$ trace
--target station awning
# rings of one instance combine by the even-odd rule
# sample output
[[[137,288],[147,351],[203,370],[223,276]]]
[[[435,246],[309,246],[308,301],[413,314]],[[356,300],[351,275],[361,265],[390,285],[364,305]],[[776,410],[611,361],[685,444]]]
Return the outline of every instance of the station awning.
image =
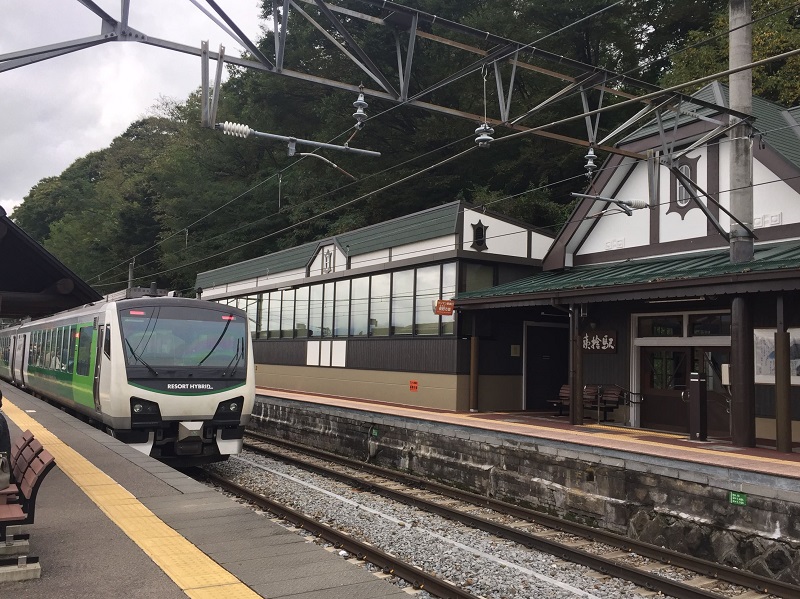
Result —
[[[0,318],[7,319],[30,317],[40,317],[99,300],[103,297],[16,225],[0,207]]]

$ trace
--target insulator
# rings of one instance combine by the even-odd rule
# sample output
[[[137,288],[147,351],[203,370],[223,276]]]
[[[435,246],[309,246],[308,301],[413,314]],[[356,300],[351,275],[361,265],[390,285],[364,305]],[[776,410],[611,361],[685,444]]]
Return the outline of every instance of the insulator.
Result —
[[[249,136],[252,131],[247,125],[229,122],[227,121],[223,123],[222,129],[224,134],[245,138]]]
[[[585,157],[586,161],[585,169],[587,170],[587,176],[591,178],[592,174],[597,167],[594,162],[597,157],[594,152],[592,147],[590,147]]]
[[[353,106],[356,108],[356,112],[352,115],[356,122],[359,129],[363,126],[363,123],[367,120],[368,116],[365,111],[369,104],[365,101],[363,92],[358,94],[359,95],[357,100],[353,102]]]
[[[492,136],[495,130],[486,123],[482,123],[475,131],[476,136],[475,143],[480,147],[488,147],[493,140]]]
[[[624,202],[631,207],[636,209],[647,208],[650,206],[649,201],[641,199],[629,199]]]

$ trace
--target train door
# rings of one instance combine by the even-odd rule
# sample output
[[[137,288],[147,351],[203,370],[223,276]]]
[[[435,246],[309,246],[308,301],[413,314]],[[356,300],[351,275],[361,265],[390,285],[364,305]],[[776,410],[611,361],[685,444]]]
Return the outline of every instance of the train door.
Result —
[[[29,344],[30,333],[24,333],[13,336],[13,343],[14,341],[12,364],[12,381],[20,387],[25,387],[26,383],[27,357],[27,348]]]
[[[96,412],[101,413],[100,390],[100,380],[103,351],[103,347],[105,343],[106,329],[105,325],[99,323],[95,355],[95,365],[93,385],[93,396]]]

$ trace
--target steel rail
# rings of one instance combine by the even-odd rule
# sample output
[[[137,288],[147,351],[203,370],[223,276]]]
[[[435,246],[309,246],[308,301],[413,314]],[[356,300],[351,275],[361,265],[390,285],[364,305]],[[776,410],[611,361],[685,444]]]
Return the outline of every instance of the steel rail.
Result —
[[[359,559],[370,562],[380,568],[385,573],[399,577],[411,583],[415,588],[424,590],[443,599],[479,599],[479,597],[402,560],[366,543],[361,542],[346,534],[319,522],[297,511],[254,492],[214,473],[204,471],[203,475],[216,484],[228,491],[270,512],[291,523],[296,527],[307,531],[354,555]]]
[[[461,490],[415,476],[354,460],[324,451],[248,430],[248,435],[265,441],[379,476],[404,484],[490,509],[556,530],[602,543],[657,561],[689,570],[698,574],[765,593],[788,598],[800,596],[800,587],[640,541],[622,535],[559,518],[496,499]],[[572,557],[565,557],[568,552],[584,557],[586,553],[522,530],[468,514],[453,515],[451,509],[410,496],[419,506],[430,505],[432,510],[441,515],[467,523],[462,517],[474,519],[510,535],[512,540],[531,546],[532,542],[543,543],[538,549],[559,555],[572,561]],[[616,562],[595,556],[599,561],[593,565],[577,561],[594,569],[630,580],[642,586],[678,597],[720,597],[681,583],[669,590],[650,586],[654,576],[648,573],[645,578],[640,578],[641,571],[628,568],[634,578],[628,578],[621,569],[618,574],[612,570],[621,566]],[[362,486],[376,488],[381,486],[355,477],[349,477]],[[246,447],[262,452],[259,447],[245,442]],[[655,582],[677,583],[658,577]],[[399,492],[383,487],[388,492],[400,496]],[[349,476],[331,471],[334,476]],[[678,594],[681,589],[690,594]],[[289,457],[277,453],[281,459]]]

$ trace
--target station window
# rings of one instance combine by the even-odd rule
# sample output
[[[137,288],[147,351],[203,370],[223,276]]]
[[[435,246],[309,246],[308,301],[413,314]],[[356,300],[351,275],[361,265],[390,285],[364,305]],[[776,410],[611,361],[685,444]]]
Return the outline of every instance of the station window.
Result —
[[[722,313],[720,314],[689,314],[688,336],[729,336],[731,333],[731,315]]]
[[[683,337],[683,315],[659,315],[655,316],[638,317],[638,337]]]
[[[389,316],[391,293],[391,275],[387,273],[376,275],[371,277],[369,334],[373,336],[387,336],[389,333]]]
[[[309,327],[308,323],[309,317],[309,287],[301,287],[296,290],[295,297],[295,312],[294,325],[296,336],[300,338],[308,337],[309,331]]]

